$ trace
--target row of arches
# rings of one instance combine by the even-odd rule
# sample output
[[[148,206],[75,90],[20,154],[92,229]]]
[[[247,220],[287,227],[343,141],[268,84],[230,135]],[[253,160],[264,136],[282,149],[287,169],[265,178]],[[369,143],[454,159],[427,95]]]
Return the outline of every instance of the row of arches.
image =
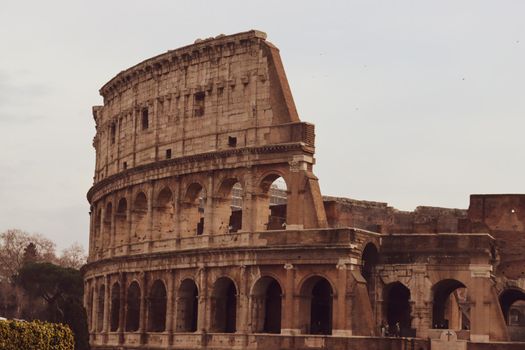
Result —
[[[182,281],[173,299],[176,305],[174,315],[168,315],[168,296],[166,284],[162,279],[156,279],[147,292],[143,294],[138,281],[132,281],[124,291],[119,281],[112,284],[109,295],[109,305],[105,308],[106,286],[102,284],[98,288],[97,298],[92,288],[89,299],[90,304],[91,331],[104,332],[104,320],[108,318],[110,332],[124,331],[135,332],[141,330],[141,312],[146,312],[143,330],[150,332],[166,332],[168,317],[174,317],[174,332],[196,332],[199,322],[200,294],[196,283],[189,278]],[[280,333],[283,313],[283,289],[277,280],[269,276],[263,276],[254,284],[249,300],[251,312],[251,325],[253,333]],[[307,334],[332,334],[333,291],[332,286],[323,276],[313,276],[306,280],[301,289],[301,313],[308,321]],[[219,333],[233,333],[237,331],[239,307],[238,302],[239,295],[237,285],[228,277],[220,277],[215,282],[209,299],[210,305],[210,322],[208,331]],[[140,306],[145,302],[145,308]]]
[[[446,279],[438,282],[432,287],[432,299],[431,328],[439,329],[470,330],[470,304],[466,286],[462,283],[453,279]],[[404,335],[409,335],[412,329],[412,305],[410,289],[400,282],[394,282],[387,285],[383,288],[383,308],[382,313],[384,317],[384,322],[388,325],[390,329],[398,329]]]
[[[141,188],[130,199],[129,195],[116,196],[113,200],[107,199],[92,208],[93,218],[92,225],[96,246],[101,247],[107,247],[112,243],[118,245],[150,239],[171,238],[176,233],[181,237],[190,237],[205,233],[224,234],[249,229],[249,223],[243,222],[243,211],[246,200],[244,188],[238,178],[228,178],[223,180],[216,191],[210,195],[202,182],[190,182],[181,192],[181,198],[176,198],[174,190],[167,184],[148,199],[147,190]],[[255,192],[249,198],[258,202],[258,208],[256,222],[263,225],[259,228],[269,230],[282,229],[286,227],[287,184],[279,174],[270,174],[262,178]],[[207,217],[206,210],[213,211],[212,222],[205,222]]]
[[[467,287],[460,281],[453,279],[445,279],[436,283],[432,288],[432,319],[431,328],[439,329],[470,330],[471,326],[470,311],[472,302],[469,297]],[[394,282],[385,286],[383,290],[383,299],[384,303],[382,312],[386,321],[390,329],[394,329],[398,323],[402,331],[411,329],[412,315],[412,306],[410,290],[400,282]],[[525,326],[525,317],[521,315],[525,312],[525,292],[517,288],[510,288],[501,292],[499,296],[499,302],[505,321],[508,326]],[[511,333],[511,340],[520,340],[518,339],[513,339]]]

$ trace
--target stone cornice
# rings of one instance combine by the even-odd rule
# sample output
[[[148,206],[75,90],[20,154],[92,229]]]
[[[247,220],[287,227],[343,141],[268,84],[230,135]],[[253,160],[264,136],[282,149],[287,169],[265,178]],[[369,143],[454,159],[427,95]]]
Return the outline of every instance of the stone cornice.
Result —
[[[250,154],[264,154],[279,153],[291,151],[299,151],[314,155],[314,148],[307,145],[301,142],[292,143],[274,144],[256,147],[234,148],[226,150],[203,153],[193,155],[158,161],[134,167],[110,176],[98,182],[91,187],[87,194],[87,198],[90,203],[94,194],[106,186],[116,181],[141,173],[152,170],[156,170],[182,164],[197,163],[213,159],[222,159],[237,155]]]
[[[121,86],[127,85],[131,82],[145,75],[149,75],[162,74],[170,70],[170,66],[181,64],[182,66],[189,65],[194,58],[198,58],[203,55],[222,55],[222,47],[226,47],[230,54],[233,54],[236,43],[255,40],[265,41],[266,37],[266,33],[256,30],[249,31],[231,35],[220,35],[214,38],[210,38],[202,40],[198,40],[193,44],[178,48],[145,60],[138,64],[122,71],[103,86],[99,91],[102,96],[106,97],[111,94],[113,90],[119,90]]]

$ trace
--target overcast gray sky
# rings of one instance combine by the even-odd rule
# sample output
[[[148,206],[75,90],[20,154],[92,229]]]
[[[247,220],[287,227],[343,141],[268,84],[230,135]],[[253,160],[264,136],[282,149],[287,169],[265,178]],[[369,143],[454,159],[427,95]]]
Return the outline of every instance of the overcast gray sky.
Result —
[[[418,205],[467,208],[470,193],[525,193],[523,152],[525,121],[525,1],[513,1],[423,1],[207,1],[72,1],[1,1],[0,21],[0,231],[13,227],[41,233],[57,242],[60,249],[76,241],[88,246],[88,205],[85,195],[92,183],[94,152],[91,145],[95,130],[90,106],[103,103],[97,90],[117,73],[151,56],[192,43],[195,39],[256,29],[268,32],[268,40],[279,46],[301,119],[316,124],[317,164],[315,171],[319,178],[323,194],[387,202],[400,209],[413,209]]]

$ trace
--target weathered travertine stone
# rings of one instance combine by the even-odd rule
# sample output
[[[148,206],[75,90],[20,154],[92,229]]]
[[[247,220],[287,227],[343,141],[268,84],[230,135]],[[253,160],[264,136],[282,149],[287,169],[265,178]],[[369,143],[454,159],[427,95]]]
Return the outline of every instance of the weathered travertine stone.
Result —
[[[468,340],[483,342],[510,340],[506,324],[513,301],[524,299],[525,195],[472,196],[469,210],[419,207],[413,212],[402,212],[381,203],[321,196],[317,177],[313,173],[315,142],[314,125],[299,120],[278,51],[259,30],[203,40],[149,59],[118,74],[100,90],[105,104],[94,107],[96,160],[94,184],[87,194],[91,207],[89,263],[85,267],[85,305],[88,313],[91,342],[94,349],[429,349],[431,338],[433,348],[464,349]],[[282,177],[287,189],[278,193],[287,198],[270,207],[270,197],[277,193],[271,183]],[[422,339],[387,338],[386,324],[391,334]],[[231,205],[234,185],[238,193],[236,206]],[[455,340],[442,339],[447,330]]]

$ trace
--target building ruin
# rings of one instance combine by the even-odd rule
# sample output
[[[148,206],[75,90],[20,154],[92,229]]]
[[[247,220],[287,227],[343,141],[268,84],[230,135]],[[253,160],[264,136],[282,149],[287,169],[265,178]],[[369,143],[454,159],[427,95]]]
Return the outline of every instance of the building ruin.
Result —
[[[300,121],[277,48],[267,41],[264,33],[253,31],[211,38],[150,58],[120,73],[101,88],[104,104],[92,108],[97,131],[93,143],[96,153],[94,183],[87,196],[91,206],[89,262],[83,269],[85,276],[85,306],[87,310],[91,344],[94,349],[494,349],[523,349],[524,334],[525,266],[525,195],[472,195],[468,210],[421,207],[412,212],[399,211],[383,203],[322,196],[314,173],[315,125]],[[283,180],[287,189],[272,194],[275,180]]]

